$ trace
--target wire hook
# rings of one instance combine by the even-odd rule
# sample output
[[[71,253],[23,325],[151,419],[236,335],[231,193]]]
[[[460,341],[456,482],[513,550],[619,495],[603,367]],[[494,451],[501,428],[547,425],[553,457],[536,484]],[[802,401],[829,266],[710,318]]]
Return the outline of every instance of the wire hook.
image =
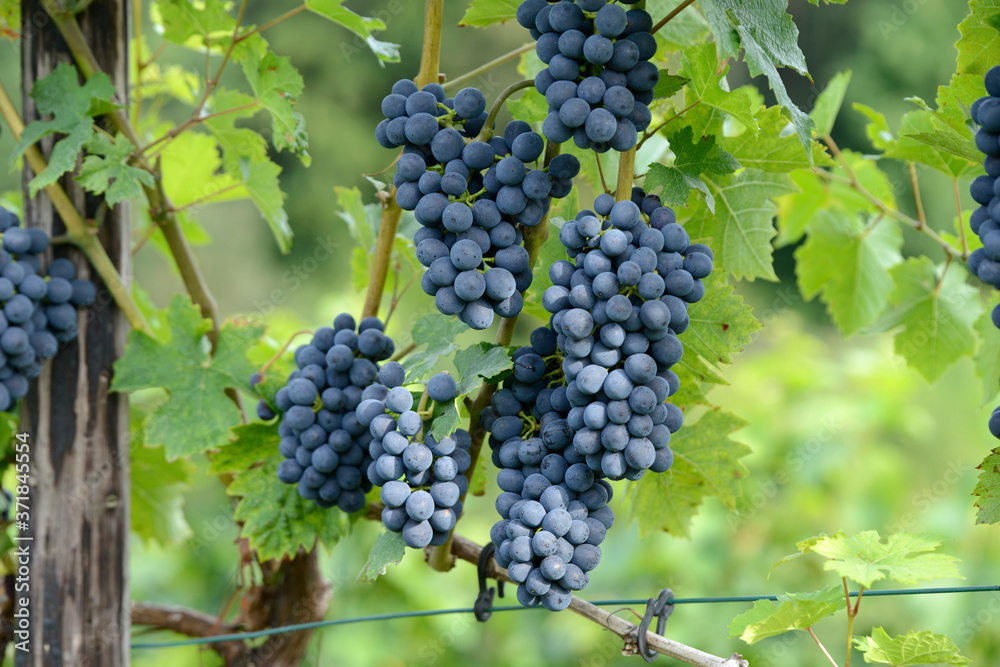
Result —
[[[478,622],[486,622],[490,617],[492,613],[490,609],[492,605],[495,591],[499,593],[499,597],[504,597],[504,582],[498,579],[497,590],[492,587],[487,588],[488,564],[495,551],[495,544],[489,543],[482,550],[479,556],[477,568],[479,587],[479,592],[474,605],[474,614]]]
[[[665,588],[660,591],[657,599],[649,598],[644,616],[638,628],[637,645],[640,654],[646,662],[652,662],[659,656],[658,652],[650,650],[647,643],[646,635],[653,617],[657,616],[656,634],[662,635],[668,618],[672,613],[675,605],[669,601],[674,599],[674,595],[671,589]]]

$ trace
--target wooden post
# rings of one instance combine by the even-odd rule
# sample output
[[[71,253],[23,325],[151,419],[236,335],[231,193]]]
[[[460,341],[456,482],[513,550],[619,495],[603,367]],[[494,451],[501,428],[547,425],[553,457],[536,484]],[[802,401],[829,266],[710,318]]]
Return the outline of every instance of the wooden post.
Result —
[[[65,245],[51,250],[53,256],[71,258],[80,276],[94,281],[98,289],[97,304],[81,313],[78,339],[61,350],[22,403],[22,432],[27,432],[31,456],[30,513],[29,528],[21,533],[30,552],[28,584],[27,606],[30,629],[29,652],[15,651],[17,667],[115,667],[129,664],[129,610],[128,549],[130,528],[128,398],[109,391],[114,361],[122,355],[128,328],[101,281],[89,268],[82,254]],[[77,17],[102,67],[117,88],[119,104],[127,101],[129,20],[126,0],[95,0]],[[29,92],[35,81],[47,75],[60,63],[74,63],[65,44],[38,0],[22,0],[22,71],[24,120],[29,123],[38,116]],[[100,198],[87,195],[70,177],[62,178],[62,185],[85,218],[97,221],[99,238],[126,281],[130,276],[130,222],[127,202],[108,209]],[[25,167],[25,225],[41,228],[56,236],[66,230],[44,192],[29,201],[26,184],[33,174]],[[47,157],[52,145],[50,140],[41,146]]]

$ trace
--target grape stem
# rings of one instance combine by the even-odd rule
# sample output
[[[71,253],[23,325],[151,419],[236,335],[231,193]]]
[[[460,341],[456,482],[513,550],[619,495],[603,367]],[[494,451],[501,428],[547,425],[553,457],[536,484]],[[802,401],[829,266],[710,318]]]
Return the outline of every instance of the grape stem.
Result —
[[[831,664],[835,667],[839,667],[839,666],[822,643],[814,632],[811,627],[806,629],[810,635]]]
[[[749,667],[749,663],[736,653],[729,658],[723,658],[709,654],[649,631],[647,635],[647,644],[651,649],[685,663],[699,667]],[[635,652],[636,648],[635,640],[639,627],[623,619],[580,598],[573,596],[569,609],[589,620],[613,632],[625,641],[625,652]],[[460,535],[454,533],[451,549],[455,557],[477,565],[482,547]],[[490,568],[490,577],[507,582],[512,583],[505,570],[498,567],[492,558],[489,562]]]
[[[634,171],[636,151],[636,146],[629,150],[620,154],[616,194],[616,201],[625,201],[631,199],[631,192],[634,180]]]
[[[654,34],[672,20],[684,9],[694,3],[694,0],[685,0],[669,13],[660,21],[654,25],[650,32]]]
[[[494,59],[454,79],[443,84],[444,89],[448,91],[452,90],[464,83],[471,81],[490,70],[514,59],[522,54],[535,49],[535,43],[531,42]]]
[[[422,45],[420,69],[415,81],[416,85],[420,87],[430,83],[437,83],[439,79],[440,63],[441,41],[443,18],[443,0],[426,0],[425,11],[424,32]]]
[[[963,256],[969,256],[969,251],[966,235],[960,193],[960,189],[958,178],[953,178],[953,191],[955,200],[958,222],[959,233]],[[914,190],[918,203],[918,211],[922,211],[919,205],[919,192],[915,186]],[[915,167],[911,162],[910,167],[912,176],[915,178]]]
[[[133,329],[153,337],[152,330],[110,258],[98,239],[94,236],[62,187],[57,182],[44,187],[67,230],[66,237],[84,253],[102,280]],[[15,140],[19,141],[24,129],[24,124],[2,83],[0,83],[0,111]],[[35,175],[43,172],[48,165],[37,147],[33,145],[26,148],[25,157]]]
[[[399,361],[404,358],[416,349],[417,345],[415,342],[412,342],[397,352],[390,360],[399,362]]]
[[[522,89],[534,86],[534,79],[527,79],[515,83],[509,86],[500,93],[489,113],[482,129],[474,141],[488,141],[493,135],[492,126],[504,102],[514,93]]]

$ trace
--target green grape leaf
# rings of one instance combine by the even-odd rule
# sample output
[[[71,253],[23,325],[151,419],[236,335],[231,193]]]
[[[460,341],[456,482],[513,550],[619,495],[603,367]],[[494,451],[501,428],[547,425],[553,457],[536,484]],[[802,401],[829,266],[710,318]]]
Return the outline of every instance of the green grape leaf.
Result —
[[[975,74],[981,77],[1000,60],[1000,33],[997,28],[996,18],[1000,11],[1000,2],[996,0],[969,0],[970,13],[958,26],[961,37],[955,45],[958,51],[957,70],[959,74]]]
[[[543,96],[534,88],[528,88],[518,99],[508,98],[507,103],[508,108],[512,116],[517,119],[532,123],[544,120],[548,113],[548,105]]]
[[[741,296],[734,294],[734,288],[725,282],[720,274],[714,272],[705,282],[706,290],[704,298],[690,309],[690,324],[683,337],[685,354],[696,354],[713,363],[732,364],[732,357],[752,341],[752,334],[760,329],[761,325],[753,315],[751,308]]]
[[[363,39],[378,60],[379,64],[384,66],[384,62],[400,62],[399,45],[394,43],[379,41],[371,34],[375,31],[385,30],[386,24],[380,19],[362,16],[342,6],[345,0],[306,0],[304,4],[311,11],[330,20],[352,32]]]
[[[478,388],[486,381],[495,382],[513,368],[512,350],[504,346],[494,346],[483,342],[460,350],[455,354],[454,362],[459,374],[457,382],[457,397],[433,420],[431,433],[435,439],[441,439],[451,434],[461,425],[461,411],[459,406],[463,398]]]
[[[241,162],[242,181],[248,195],[268,224],[282,253],[288,254],[291,247],[292,232],[284,206],[285,193],[280,189],[279,176],[282,167],[271,161],[245,161]]]
[[[304,86],[303,79],[287,57],[280,57],[263,47],[247,49],[241,61],[245,77],[259,104],[270,113],[272,120],[272,133],[271,140],[276,149],[288,149],[299,156],[307,167],[310,160],[307,151],[308,140],[303,127],[304,122],[301,115],[293,111],[294,102],[302,93]]]
[[[895,138],[887,122],[885,115],[877,111],[866,105],[856,102],[852,104],[852,108],[860,113],[868,119],[869,123],[866,127],[866,133],[873,146],[879,150],[886,150],[895,143]]]
[[[257,132],[248,128],[237,128],[235,124],[236,120],[253,116],[260,108],[259,103],[252,97],[237,91],[220,88],[210,97],[210,107],[214,115],[205,119],[202,123],[211,133],[218,143],[223,155],[223,167],[226,173],[241,179],[242,170],[241,163],[246,160],[255,161],[263,161],[268,159],[266,140]],[[190,132],[176,138],[175,143]],[[207,155],[203,157],[216,160]],[[164,151],[170,150],[170,145]]]
[[[852,74],[850,70],[836,74],[830,81],[825,89],[820,93],[810,114],[815,124],[816,133],[821,137],[830,134],[841,109]]]
[[[60,63],[49,74],[35,82],[30,95],[36,101],[38,115],[45,116],[52,115],[52,120],[37,120],[27,125],[9,157],[8,164],[11,169],[15,167],[17,159],[30,147],[46,136],[57,133],[66,135],[54,144],[46,168],[29,182],[29,194],[33,197],[43,188],[56,182],[62,175],[75,169],[78,156],[84,144],[88,142],[94,133],[92,118],[113,109],[111,102],[115,89],[106,73],[96,73],[83,86],[79,85],[77,69],[68,63]]]
[[[887,144],[884,156],[901,160],[914,162],[931,167],[952,178],[972,176],[982,171],[980,158],[970,162],[970,156],[974,154],[970,132],[965,139],[946,123],[937,117],[933,111],[919,110],[904,114],[897,141]],[[967,155],[960,155],[955,152],[962,152],[961,144],[963,140],[968,141],[973,154]]]
[[[787,11],[787,0],[704,0],[703,7],[708,21],[717,40],[720,53],[725,57],[736,57],[742,47],[751,76],[765,75],[778,102],[788,110],[800,141],[811,159],[812,132],[815,127],[812,119],[794,104],[788,94],[776,67],[789,67],[808,77],[805,59],[797,44],[798,30]]]
[[[944,554],[932,553],[942,541],[930,535],[901,532],[888,535],[883,542],[877,531],[865,531],[852,536],[839,533],[833,536],[823,536],[799,543],[798,547],[802,553],[812,552],[828,558],[823,567],[868,588],[875,582],[887,578],[903,584],[914,584],[922,580],[960,577],[956,565],[958,559]]]
[[[977,468],[980,472],[977,484],[972,493],[977,499],[975,504],[978,509],[976,519],[976,524],[993,524],[1000,523],[1000,448],[996,448],[989,454]]]
[[[658,82],[654,89],[654,101],[666,99],[671,97],[683,88],[690,80],[685,77],[677,75],[672,75],[665,69],[660,69]]]
[[[654,34],[661,51],[676,51],[688,47],[703,43],[710,34],[710,30],[701,13],[684,9]],[[677,8],[683,0],[647,0],[646,10],[653,17],[664,17],[673,10]]]
[[[280,440],[277,420],[272,423],[254,422],[238,425],[232,429],[233,442],[212,455],[208,472],[217,475],[229,473],[238,473],[248,470],[272,454]]]
[[[991,311],[987,310],[976,320],[974,327],[980,341],[981,345],[975,357],[976,370],[983,383],[983,390],[982,397],[984,405],[997,395],[997,379],[1000,375],[1000,337],[998,337],[996,328],[993,324]]]
[[[778,601],[760,600],[754,602],[753,608],[735,617],[729,627],[729,637],[738,638],[749,644],[794,630],[806,630],[819,621],[845,608],[845,599],[842,587],[838,584],[832,584],[826,588],[808,593],[789,593],[778,595]]]
[[[730,438],[732,433],[745,427],[748,423],[735,415],[714,408],[703,414],[695,423],[687,424],[671,439],[670,446],[674,454],[674,465],[664,474],[646,475],[632,486],[631,517],[638,520],[642,538],[662,530],[680,537],[689,537],[691,521],[705,496],[716,495],[731,509],[741,492],[738,480],[749,473],[740,459],[750,453],[751,448]]]
[[[971,661],[962,656],[959,649],[950,638],[927,631],[913,632],[903,635],[891,637],[880,627],[874,627],[871,636],[858,637],[853,640],[856,648],[863,653],[866,663],[881,663],[890,664],[894,667],[901,667],[909,665],[968,665]]]
[[[514,19],[520,0],[472,0],[458,26],[484,27],[496,23]]]
[[[948,126],[944,129],[927,132],[919,132],[902,136],[910,137],[937,150],[942,153],[948,153],[964,159],[970,163],[975,164],[982,161],[982,154],[977,151],[971,137],[964,137]],[[964,167],[959,173],[965,173]]]
[[[456,318],[435,312],[424,315],[417,320],[412,329],[413,342],[419,347],[404,359],[403,364],[406,370],[406,379],[408,383],[417,381],[427,376],[443,358],[450,357],[459,347],[455,341],[460,334],[466,331],[467,327]]]
[[[795,251],[796,269],[800,290],[804,298],[810,300],[820,295],[834,321],[845,336],[875,322],[885,310],[894,285],[890,269],[902,260],[900,253],[903,241],[899,227],[891,222],[877,218],[867,223],[861,218],[837,211],[821,210],[816,213],[808,227],[809,233],[806,242]]]
[[[717,265],[736,278],[777,280],[773,267],[771,240],[776,234],[773,222],[778,207],[772,200],[795,191],[794,183],[788,175],[765,172],[753,169],[745,169],[737,174],[715,178],[702,177],[717,203],[714,215],[703,202],[693,207],[692,217],[685,225],[692,236],[710,240],[716,254]]]
[[[262,465],[239,472],[227,489],[228,495],[240,497],[233,517],[242,524],[241,534],[262,561],[280,558],[297,552],[300,548],[311,549],[317,538],[329,547],[349,533],[349,517],[337,509],[322,509],[313,501],[301,498],[295,485],[284,484],[277,477],[277,466],[284,459],[277,450],[277,440],[242,443],[239,439],[226,448],[236,447],[247,450],[238,455],[266,462]]]
[[[154,6],[156,12],[154,16],[162,28],[163,37],[173,43],[195,49],[204,48],[206,37],[210,39],[211,46],[217,51],[228,46],[236,26],[235,19],[227,13],[225,3],[221,0],[207,0],[197,3],[186,0],[160,0]]]
[[[132,532],[139,536],[147,545],[154,542],[164,546],[179,544],[193,534],[185,518],[183,510],[184,494],[189,486],[193,466],[185,459],[168,462],[162,447],[145,447],[141,431],[133,430],[130,445],[131,483],[130,487]]]
[[[153,188],[154,182],[153,175],[144,169],[131,166],[129,160],[134,147],[120,132],[113,141],[105,135],[95,133],[87,143],[86,148],[90,154],[83,160],[76,178],[86,190],[99,195],[103,194],[108,205],[113,206],[122,201],[140,198],[143,194],[142,185]]]
[[[165,314],[170,335],[167,339],[154,339],[138,331],[131,331],[125,355],[116,362],[112,390],[122,392],[155,387],[165,389],[169,395],[165,402],[155,410],[146,423],[145,439],[148,445],[164,445],[168,461],[222,446],[230,441],[229,429],[241,422],[242,414],[225,393],[226,388],[244,388],[249,376],[256,370],[247,358],[248,351],[263,334],[261,325],[225,323],[222,327],[214,356],[210,352],[206,336],[212,326],[186,296],[175,295]]]
[[[883,330],[900,328],[895,337],[895,351],[929,381],[934,381],[959,359],[975,352],[977,342],[972,326],[982,308],[975,289],[965,283],[965,267],[949,266],[942,275],[929,257],[908,259],[890,270],[897,289],[890,295],[891,307],[880,325]]]
[[[376,222],[381,214],[377,212],[372,216],[373,211],[368,209],[363,202],[361,192],[357,187],[347,188],[337,185],[334,190],[338,207],[337,216],[343,220],[347,226],[351,237],[367,254],[374,246],[376,241]],[[379,209],[375,205],[373,209]]]
[[[812,163],[795,136],[784,133],[790,122],[784,114],[782,107],[767,107],[758,113],[759,132],[755,134],[748,131],[736,136],[720,138],[721,146],[732,155],[743,167],[757,169],[765,171],[786,173],[809,168],[813,164],[825,166],[834,164],[818,141],[812,143]]]
[[[405,555],[405,545],[401,534],[384,529],[378,536],[370,551],[368,558],[358,577],[359,581],[370,583],[386,573],[390,565],[398,565]]]
[[[163,187],[175,206],[180,207],[196,202],[215,203],[248,197],[247,191],[242,186],[238,178],[229,173],[221,173],[222,163],[215,138],[211,135],[198,132],[186,132],[179,135],[160,152]]]
[[[750,96],[743,90],[729,91],[723,88],[728,70],[728,64],[719,70],[715,46],[711,43],[703,43],[681,52],[682,66],[678,74],[689,79],[685,89],[687,106],[698,105],[708,107],[712,112],[709,119],[699,126],[694,127],[697,136],[722,133],[709,130],[718,120],[721,128],[721,115],[716,118],[716,112],[734,117],[751,132],[757,132],[757,121],[754,119]]]
[[[742,166],[733,156],[716,145],[715,136],[701,137],[699,141],[694,141],[693,130],[689,125],[669,136],[670,148],[675,155],[673,164],[669,166],[656,163],[650,165],[644,184],[648,193],[662,187],[661,199],[668,205],[677,206],[686,204],[691,190],[695,189],[703,193],[707,205],[710,211],[715,212],[715,200],[708,188],[701,178],[702,174],[728,175],[734,172]]]

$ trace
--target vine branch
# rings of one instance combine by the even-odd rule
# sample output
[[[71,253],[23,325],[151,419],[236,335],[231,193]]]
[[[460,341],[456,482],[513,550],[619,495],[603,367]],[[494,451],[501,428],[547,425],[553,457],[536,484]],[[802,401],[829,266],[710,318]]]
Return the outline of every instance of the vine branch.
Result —
[[[493,131],[492,127],[499,112],[503,104],[513,93],[526,88],[534,86],[534,79],[527,79],[515,83],[509,86],[500,93],[489,113],[482,129],[474,141],[486,141],[493,136]]]
[[[99,241],[90,231],[86,223],[61,186],[57,182],[44,187],[67,230],[67,238],[84,253],[106,286],[132,328],[153,337],[152,330],[104,248]],[[15,140],[19,141],[24,130],[24,123],[4,87],[0,82],[0,111]],[[46,170],[47,164],[39,149],[33,145],[25,149],[25,158],[36,175]]]
[[[660,21],[654,25],[650,32],[654,34],[676,17],[683,9],[693,4],[694,0],[685,0],[669,13]]]
[[[634,171],[636,151],[636,147],[620,154],[619,159],[619,168],[617,180],[616,195],[616,201],[625,201],[631,199],[631,192],[634,180]]]
[[[462,84],[473,80],[477,77],[491,70],[516,58],[522,54],[535,49],[535,43],[532,42],[509,52],[494,59],[454,79],[443,84],[444,89],[447,91],[453,90]]]
[[[415,82],[418,87],[422,87],[427,84],[438,82],[439,78],[440,64],[441,38],[443,19],[443,8],[444,0],[426,0],[425,8],[424,37],[422,45],[420,68]]]

